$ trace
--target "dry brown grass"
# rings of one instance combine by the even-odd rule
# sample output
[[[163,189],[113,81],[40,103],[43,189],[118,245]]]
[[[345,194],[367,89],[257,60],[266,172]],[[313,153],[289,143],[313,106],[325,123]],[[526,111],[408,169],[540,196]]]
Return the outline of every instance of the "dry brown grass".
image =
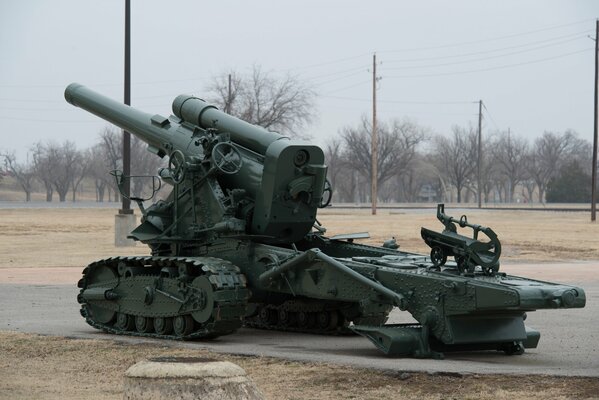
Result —
[[[330,364],[301,363],[267,358],[224,356],[201,350],[180,349],[156,344],[127,345],[111,341],[77,340],[0,332],[0,399],[79,399],[83,398],[106,399],[122,398],[122,374],[130,365],[145,358],[168,355],[205,356],[232,361],[242,366],[270,399],[379,399],[394,398],[417,399],[536,399],[599,398],[599,380],[594,378],[562,378],[539,376],[515,377],[500,375],[453,376],[397,373],[390,374]],[[82,266],[98,258],[128,254],[148,254],[144,244],[131,248],[114,248],[114,209],[0,209],[0,268],[21,267]],[[500,236],[506,259],[545,261],[599,259],[599,225],[589,223],[587,214],[546,212],[494,211],[468,214],[470,221],[493,227]],[[327,209],[318,216],[329,230],[329,234],[370,231],[372,238],[365,242],[377,244],[392,236],[396,236],[404,251],[429,252],[420,238],[420,226],[441,230],[442,226],[436,219],[433,211],[422,213],[405,213],[382,211],[375,217],[368,212]],[[72,274],[74,268],[65,268],[64,274]]]
[[[568,378],[541,376],[471,375],[462,376],[434,375],[423,373],[388,373],[336,365],[304,363],[257,357],[242,357],[212,353],[202,349],[194,350],[177,348],[154,344],[140,344],[132,345],[106,340],[79,340],[0,332],[0,399],[122,399],[123,372],[130,366],[144,359],[163,356],[207,357],[234,362],[246,370],[268,399],[389,399],[393,398],[430,400],[437,399],[500,399],[513,400],[591,398],[599,397],[599,378]]]
[[[473,210],[467,213],[469,222],[491,227],[497,233],[502,245],[502,260],[523,261],[550,261],[595,260],[599,259],[599,224],[590,222],[589,213],[576,212],[528,211],[508,210],[477,211]],[[379,210],[376,216],[371,215],[370,210],[337,210],[330,208],[319,213],[319,221],[328,228],[327,234],[331,235],[351,232],[370,231],[371,237],[366,243],[381,245],[385,240],[395,236],[402,250],[428,253],[431,249],[421,240],[420,227],[441,231],[444,227],[436,218],[435,209],[428,212],[409,212]],[[446,208],[446,212],[456,218],[460,216]],[[472,231],[468,228],[462,231],[466,235],[471,235]]]
[[[113,255],[136,255],[147,254],[149,249],[144,245],[140,244],[132,248],[115,248],[114,243],[114,221],[115,209],[0,209],[0,240],[3,244],[0,248],[0,267],[8,267],[23,266],[27,267],[40,266],[84,266],[96,259]]]
[[[114,209],[0,209],[0,267],[83,266],[96,259],[116,255],[139,255],[148,253],[147,246],[140,244],[131,248],[115,248],[114,243]],[[494,211],[468,213],[469,221],[492,227],[498,234],[503,246],[502,260],[562,261],[599,259],[599,224],[592,224],[587,213],[577,213],[538,211]],[[434,210],[416,213],[382,210],[374,217],[366,210],[336,210],[332,208],[323,210],[319,215],[319,219],[327,228],[330,235],[353,232],[370,231],[371,237],[366,243],[379,244],[394,235],[403,250],[428,253],[429,249],[420,238],[420,227],[424,226],[436,230],[441,230],[442,226],[436,219]]]

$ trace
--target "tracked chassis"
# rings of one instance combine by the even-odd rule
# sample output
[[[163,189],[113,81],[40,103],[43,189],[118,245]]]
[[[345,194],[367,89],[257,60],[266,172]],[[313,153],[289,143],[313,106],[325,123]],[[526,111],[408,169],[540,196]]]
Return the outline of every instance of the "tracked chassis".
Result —
[[[351,330],[367,337],[386,354],[420,357],[442,357],[442,352],[454,350],[501,350],[510,354],[521,354],[525,348],[536,347],[540,334],[524,325],[525,313],[540,309],[584,308],[586,295],[581,288],[506,275],[499,270],[500,242],[492,229],[469,223],[464,215],[459,220],[445,215],[441,204],[436,215],[446,228],[441,232],[424,229],[421,236],[431,247],[431,257],[399,251],[393,240],[380,247],[353,243],[364,234],[329,237],[316,219],[317,211],[330,203],[333,188],[326,179],[327,169],[323,149],[310,143],[295,141],[240,120],[195,97],[181,94],[174,101],[170,118],[148,114],[105,97],[81,85],[72,83],[65,91],[66,100],[130,132],[147,143],[149,151],[170,161],[151,179],[150,195],[132,194],[125,189],[135,178],[113,170],[121,194],[137,202],[143,217],[129,237],[150,246],[151,257],[117,257],[95,262],[85,269],[78,298],[84,318],[90,325],[111,333],[175,339],[206,339],[234,332],[245,323],[247,327],[327,334],[345,334]],[[412,325],[383,325],[393,307],[410,313],[417,322]],[[173,188],[165,199],[146,205],[163,183]],[[473,229],[472,238],[457,232],[457,227]],[[480,241],[479,232],[488,237],[488,242]]]

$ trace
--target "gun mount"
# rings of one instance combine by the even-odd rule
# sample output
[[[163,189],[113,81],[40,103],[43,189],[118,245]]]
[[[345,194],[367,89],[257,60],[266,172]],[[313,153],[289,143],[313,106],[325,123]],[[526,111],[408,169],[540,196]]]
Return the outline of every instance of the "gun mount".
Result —
[[[170,339],[207,339],[234,332],[243,325],[261,329],[273,329],[334,335],[354,331],[368,338],[386,354],[441,358],[442,352],[454,350],[501,350],[509,354],[519,354],[536,346],[541,334],[524,325],[525,313],[539,309],[585,307],[585,292],[578,287],[531,280],[497,272],[501,247],[493,230],[446,216],[441,204],[436,215],[446,228],[441,234],[423,229],[423,237],[432,248],[431,257],[402,251],[393,239],[380,247],[353,243],[366,234],[327,236],[316,219],[317,209],[328,204],[332,190],[326,179],[326,165],[322,149],[306,142],[295,141],[237,119],[198,98],[186,95],[175,98],[171,117],[147,114],[119,103],[78,84],[70,84],[65,91],[66,100],[132,133],[148,144],[148,150],[160,157],[169,156],[169,166],[159,171],[159,180],[173,187],[167,198],[144,208],[142,196],[137,198],[143,221],[129,236],[150,246],[151,254],[145,257],[114,257],[94,262],[84,269],[78,297],[83,318],[92,326],[110,333]],[[409,312],[417,322],[409,325],[384,325],[393,307]],[[457,234],[455,224],[473,229],[473,239]],[[491,239],[487,244],[478,239],[479,231]],[[457,263],[445,260],[449,254],[457,258]],[[128,179],[116,173],[117,179]]]
[[[459,220],[444,214],[444,204],[438,204],[437,209],[437,217],[446,228],[440,233],[425,228],[421,228],[421,235],[427,245],[431,247],[430,257],[434,267],[440,267],[446,263],[448,256],[454,256],[459,272],[472,274],[476,266],[480,266],[485,273],[491,275],[499,270],[499,258],[501,254],[501,245],[495,233],[491,228],[468,223],[466,215],[462,215]],[[463,228],[467,227],[472,229],[473,233],[472,238],[458,234],[456,224]],[[486,235],[489,240],[485,243],[479,239],[479,233]]]

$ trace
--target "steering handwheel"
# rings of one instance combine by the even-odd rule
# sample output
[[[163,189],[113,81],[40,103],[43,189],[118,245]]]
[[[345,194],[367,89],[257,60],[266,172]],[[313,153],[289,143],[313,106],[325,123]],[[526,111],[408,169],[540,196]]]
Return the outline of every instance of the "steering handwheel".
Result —
[[[326,179],[325,177],[325,182],[320,203],[318,206],[319,208],[323,208],[327,207],[330,203],[332,199],[333,189],[331,184],[327,177]]]
[[[219,171],[225,174],[230,175],[237,173],[241,168],[243,164],[243,159],[238,149],[231,144],[226,142],[220,142],[213,147],[211,155],[214,165]]]
[[[184,180],[185,174],[185,155],[179,150],[174,150],[169,157],[168,170],[169,168],[170,175],[174,183],[179,184]]]

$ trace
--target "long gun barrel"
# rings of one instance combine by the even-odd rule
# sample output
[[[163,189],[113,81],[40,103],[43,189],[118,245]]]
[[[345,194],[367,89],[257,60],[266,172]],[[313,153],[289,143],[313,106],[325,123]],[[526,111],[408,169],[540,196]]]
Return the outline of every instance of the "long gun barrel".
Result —
[[[137,136],[151,145],[160,148],[164,143],[164,129],[167,121],[162,117],[146,113],[102,95],[78,83],[72,83],[65,89],[65,99],[71,104],[81,108]],[[264,155],[269,145],[275,141],[288,138],[277,133],[268,131],[227,114],[221,111],[216,107],[199,98],[187,95],[179,95],[174,101],[172,105],[173,114],[185,122],[199,127],[203,129],[213,129],[218,133],[228,133],[234,142],[255,152]]]
[[[173,113],[184,121],[198,126],[204,129],[214,129],[220,133],[227,132],[231,135],[231,139],[237,143],[260,154],[265,154],[266,150],[271,143],[278,140],[287,138],[276,133],[268,131],[260,127],[251,124],[222,112],[214,106],[207,103],[203,100],[192,96],[184,95],[180,95],[174,101],[172,107]]]
[[[188,165],[211,163],[216,168],[223,163],[234,170],[220,174],[217,179],[224,192],[235,189],[243,189],[247,200],[256,207],[246,207],[245,220],[251,223],[250,233],[274,238],[279,242],[294,242],[308,233],[316,220],[316,209],[321,203],[325,186],[326,169],[323,151],[317,146],[294,140],[241,120],[225,113],[201,99],[187,95],[178,96],[174,101],[172,107],[174,115],[168,118],[143,112],[113,100],[77,83],[73,83],[65,89],[65,99],[71,104],[87,111],[133,134],[148,144],[150,151],[161,156],[181,153]],[[230,161],[238,157],[238,168]],[[217,152],[213,154],[218,144],[222,144]],[[216,191],[212,195],[221,196]]]
[[[102,95],[78,83],[72,83],[65,89],[65,98],[70,104],[83,109],[135,135],[147,143],[163,155],[169,152],[164,146],[167,141],[164,137],[168,137],[168,121],[165,117],[156,116],[146,113]]]

